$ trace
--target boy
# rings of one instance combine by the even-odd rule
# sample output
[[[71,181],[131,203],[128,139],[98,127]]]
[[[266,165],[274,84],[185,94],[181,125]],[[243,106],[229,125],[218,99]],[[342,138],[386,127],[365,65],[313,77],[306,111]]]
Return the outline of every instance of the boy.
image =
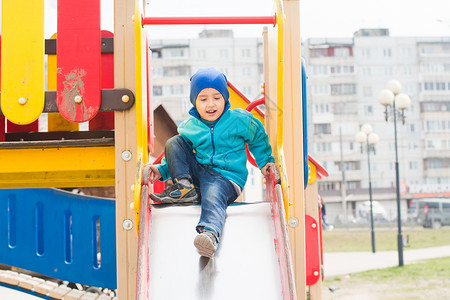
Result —
[[[148,173],[152,183],[159,179],[166,180],[172,177],[174,184],[159,194],[150,194],[152,201],[163,203],[177,203],[196,202],[200,200],[201,206],[201,215],[196,229],[199,234],[195,237],[194,244],[200,255],[211,258],[217,249],[225,218],[227,206],[235,201],[241,192],[246,182],[248,173],[246,166],[247,160],[245,146],[247,144],[264,176],[268,175],[268,168],[275,168],[274,160],[271,154],[272,150],[263,126],[251,113],[241,109],[230,110],[229,94],[225,75],[214,68],[201,69],[191,77],[190,99],[193,106],[189,113],[193,115],[178,126],[179,135],[168,140],[165,147],[165,158],[160,165],[147,165],[144,171]],[[196,194],[198,188],[200,195]]]

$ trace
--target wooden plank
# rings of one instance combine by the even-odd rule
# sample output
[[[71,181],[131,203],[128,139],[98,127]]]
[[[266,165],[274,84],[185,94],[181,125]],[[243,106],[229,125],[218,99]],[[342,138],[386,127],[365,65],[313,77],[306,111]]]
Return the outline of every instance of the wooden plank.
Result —
[[[58,3],[58,20],[57,29],[58,33],[57,48],[57,105],[62,116],[68,120],[79,123],[92,119],[97,113],[100,107],[100,56],[101,52],[100,21],[100,0],[80,0],[76,1],[66,0],[60,0]]]
[[[300,13],[299,0],[284,0],[283,4],[286,17],[284,27],[284,46],[283,89],[283,144],[286,163],[287,175],[289,179],[288,191],[290,204],[289,219],[294,218],[298,221],[298,225],[290,228],[291,251],[294,263],[297,294],[299,299],[306,299],[306,280],[305,257],[305,233],[304,222],[305,218],[304,195],[303,139],[302,120],[302,103],[301,99],[302,91],[301,55],[300,26]]]
[[[114,88],[114,53],[101,53],[101,89],[107,89]],[[114,112],[99,112],[94,118],[89,121],[89,130],[101,130],[114,129]],[[103,30],[101,32],[101,37],[104,38],[106,37],[113,38],[113,33],[109,31]]]
[[[136,105],[127,111],[115,113],[116,168],[116,226],[117,248],[117,277],[118,299],[135,299],[136,293],[137,253],[137,247],[138,241],[135,229],[127,230],[123,228],[123,221],[128,219],[134,223],[134,213],[129,204],[134,201],[133,194],[130,188],[134,184],[136,168],[137,149],[136,146]],[[136,89],[135,83],[136,79],[135,65],[134,34],[134,26],[132,22],[132,18],[135,12],[135,0],[123,0],[119,1],[115,1],[114,12],[115,16],[114,21],[114,31],[115,35],[114,42],[114,72],[115,76],[114,84],[116,88],[127,88],[135,93]],[[128,161],[123,160],[121,156],[122,152],[129,150],[132,154],[132,159]]]
[[[32,123],[38,119],[44,106],[44,0],[17,1],[15,0],[4,0],[2,3],[2,38],[1,51],[2,55],[1,70],[2,75],[1,80],[2,93],[1,106],[3,113],[7,119],[16,124],[23,125]]]
[[[48,131],[79,131],[79,123],[71,122],[67,120],[59,113],[48,113]],[[49,54],[47,58],[47,90],[56,90],[57,59],[56,50],[54,54]],[[52,39],[56,40],[57,35],[56,33],[51,36],[51,40]]]

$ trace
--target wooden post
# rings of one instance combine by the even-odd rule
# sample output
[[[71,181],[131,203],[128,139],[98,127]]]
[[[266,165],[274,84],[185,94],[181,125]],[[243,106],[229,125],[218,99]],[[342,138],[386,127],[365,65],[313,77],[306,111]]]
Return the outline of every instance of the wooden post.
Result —
[[[135,216],[129,205],[135,200],[131,187],[134,183],[136,166],[137,150],[136,121],[136,106],[125,112],[115,112],[115,169],[116,191],[116,225],[117,247],[117,283],[119,300],[134,299],[136,295],[137,251],[138,237],[135,228]],[[135,6],[135,0],[115,0],[114,11],[115,16],[114,21],[114,87],[119,88],[127,88],[136,93],[135,70],[134,29],[133,18]],[[124,224],[130,224],[134,224],[132,228],[125,229]],[[127,161],[127,150],[131,155],[131,159]]]
[[[300,19],[300,13],[299,0],[284,0],[283,4],[286,17],[284,24],[284,39],[283,96],[283,146],[287,172],[289,201],[290,201],[288,225],[290,223],[289,231],[291,250],[294,266],[294,272],[296,280],[295,284],[297,291],[298,299],[306,299],[306,279],[305,256],[305,230],[304,225],[305,221],[304,192],[303,152],[302,109],[302,83],[301,62]]]

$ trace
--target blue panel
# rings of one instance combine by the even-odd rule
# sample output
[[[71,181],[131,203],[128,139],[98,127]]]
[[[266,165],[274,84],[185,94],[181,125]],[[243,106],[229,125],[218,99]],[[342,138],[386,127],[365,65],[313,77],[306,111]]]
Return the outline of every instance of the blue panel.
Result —
[[[0,189],[0,263],[25,269],[63,280],[89,285],[114,289],[117,287],[116,278],[116,255],[115,200],[78,195],[54,189]]]
[[[309,173],[308,156],[308,150],[307,127],[307,77],[305,67],[302,59],[302,108],[303,130],[303,140],[304,172],[304,185],[305,189],[306,189],[308,182]]]

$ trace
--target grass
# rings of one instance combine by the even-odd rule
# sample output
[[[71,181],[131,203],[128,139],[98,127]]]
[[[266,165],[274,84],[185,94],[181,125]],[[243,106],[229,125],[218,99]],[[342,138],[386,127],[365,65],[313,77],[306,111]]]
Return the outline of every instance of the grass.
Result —
[[[354,274],[352,277],[357,278],[375,280],[382,280],[402,282],[408,282],[416,280],[421,280],[446,279],[450,279],[450,257],[427,260],[419,263],[406,265],[402,267],[394,267],[376,270],[372,270]]]
[[[323,231],[323,246],[324,252],[346,252],[371,251],[371,234],[369,230],[365,231],[338,231]],[[408,237],[408,242],[409,246],[405,246],[404,250],[412,249],[416,249],[441,246],[450,245],[450,228],[443,228],[438,230],[426,229],[402,230],[402,234],[404,238]],[[375,230],[375,243],[377,251],[392,251],[397,250],[397,230]]]
[[[342,300],[349,299],[447,299],[450,292],[450,257],[427,260],[423,262],[414,264],[406,265],[402,267],[394,267],[367,271],[344,276],[338,276],[326,279],[323,283],[323,299],[338,299]]]

